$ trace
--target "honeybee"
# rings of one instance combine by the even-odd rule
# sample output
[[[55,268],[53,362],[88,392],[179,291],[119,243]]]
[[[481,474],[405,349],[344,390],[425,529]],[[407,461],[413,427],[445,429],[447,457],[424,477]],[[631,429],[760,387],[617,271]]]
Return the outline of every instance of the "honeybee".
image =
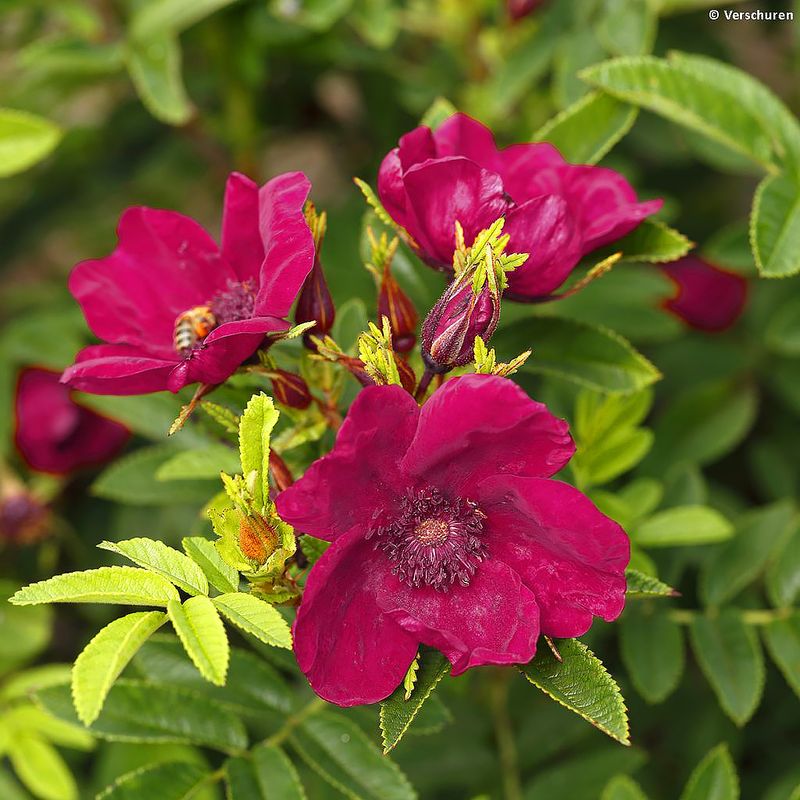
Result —
[[[191,349],[200,341],[206,337],[216,325],[216,319],[209,306],[197,306],[177,316],[175,323],[173,340],[175,349],[178,353],[182,354]]]

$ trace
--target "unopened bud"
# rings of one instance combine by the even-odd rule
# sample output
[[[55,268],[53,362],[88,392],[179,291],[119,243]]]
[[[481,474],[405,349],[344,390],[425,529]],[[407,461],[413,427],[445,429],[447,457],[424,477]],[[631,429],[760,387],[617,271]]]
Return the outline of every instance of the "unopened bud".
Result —
[[[29,544],[45,537],[50,530],[51,516],[48,508],[26,491],[22,490],[18,492],[10,492],[0,498],[0,540],[17,544]]]
[[[281,492],[293,484],[294,480],[290,470],[282,458],[276,453],[274,449],[271,449],[269,455],[269,469],[276,491]]]
[[[335,317],[335,307],[324,274],[320,258],[320,251],[326,228],[326,216],[324,212],[317,214],[312,204],[306,206],[306,219],[314,237],[316,253],[312,269],[306,278],[299,295],[295,313],[295,323],[315,322],[315,326],[303,334],[304,345],[310,349],[315,349],[310,336],[324,337],[331,331]]]
[[[394,360],[396,364],[402,387],[411,394],[414,393],[417,383],[417,378],[416,374],[406,359],[398,354],[394,354]]]
[[[259,564],[265,563],[269,557],[277,548],[279,539],[278,534],[267,522],[262,516],[242,516],[239,525],[239,546],[243,554],[249,559]]]
[[[313,400],[307,383],[300,375],[279,369],[273,369],[270,373],[274,397],[278,403],[295,409],[302,410],[307,409]]]

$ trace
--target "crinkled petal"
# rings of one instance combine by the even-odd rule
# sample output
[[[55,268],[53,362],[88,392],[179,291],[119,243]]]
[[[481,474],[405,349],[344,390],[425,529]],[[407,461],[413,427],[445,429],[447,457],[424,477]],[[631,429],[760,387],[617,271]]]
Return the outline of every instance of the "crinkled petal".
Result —
[[[712,332],[722,331],[734,324],[743,311],[747,298],[747,280],[742,276],[715,266],[695,256],[688,256],[674,262],[659,265],[663,271],[676,285],[676,295],[665,303],[665,307],[696,329]]]
[[[406,171],[404,182],[407,200],[408,223],[406,227],[420,246],[426,259],[431,263],[444,268],[451,268],[455,242],[455,222],[460,222],[464,229],[466,243],[470,244],[476,235],[506,213],[507,207],[500,178],[494,173],[487,171],[471,160],[459,156],[426,161]]]
[[[314,262],[315,251],[313,237],[304,217],[304,206],[311,189],[311,183],[301,171],[279,175],[268,182],[259,190],[259,228],[265,256],[260,272],[260,283],[255,305],[255,313],[260,316],[271,316],[285,317],[289,312]]]
[[[188,384],[197,383],[216,384],[221,383],[233,374],[262,344],[267,333],[286,330],[289,324],[284,320],[270,315],[226,323],[214,329],[199,346],[193,350],[175,366],[169,376],[168,388],[175,393]]]
[[[615,522],[598,511],[589,499],[572,486],[558,481],[504,476],[497,476],[486,481],[484,497],[495,497],[492,501],[483,500],[480,507],[488,515],[486,541],[490,558],[504,562],[517,572],[534,594],[539,607],[542,633],[556,638],[568,638],[582,635],[590,628],[594,615],[609,621],[616,619],[624,608],[626,585],[624,572],[630,558],[630,544],[624,530]]]
[[[294,626],[294,648],[298,663],[316,693],[329,702],[342,706],[374,703],[386,698],[402,681],[418,650],[418,638],[405,631],[377,606],[376,597],[388,574],[388,565],[384,554],[375,550],[357,531],[331,545],[311,570]]]
[[[449,380],[422,406],[416,435],[401,465],[404,471],[450,494],[462,494],[474,500],[481,483],[495,475],[547,477],[557,472],[568,462],[574,452],[574,444],[570,436],[567,423],[554,417],[543,404],[534,401],[511,380],[489,375],[467,375]]]
[[[515,571],[506,565],[491,558],[479,565],[468,586],[457,585],[444,592],[428,587],[412,588],[401,582],[393,574],[386,577],[379,587],[379,606],[406,631],[423,643],[441,650],[453,665],[452,674],[457,675],[472,667],[488,664],[528,663],[534,655],[539,631],[539,614],[534,593],[524,585]]]
[[[504,232],[510,235],[509,252],[519,252],[530,253],[526,262],[508,275],[510,296],[527,299],[546,296],[562,284],[580,259],[582,243],[581,233],[565,200],[557,195],[546,195],[528,201],[520,206],[513,208],[506,218]]]
[[[222,224],[221,247],[222,256],[235,272],[239,281],[244,282],[249,281],[254,288],[258,285],[259,274],[264,258],[264,249],[259,228],[259,187],[254,181],[239,173],[231,173],[226,184]]]
[[[166,390],[169,374],[175,366],[176,359],[169,360],[151,357],[137,348],[124,345],[98,345],[85,348],[79,353],[74,364],[64,371],[61,381],[75,389],[95,394],[116,395],[127,395],[144,394]]]
[[[443,122],[432,135],[436,146],[436,155],[440,157],[453,156],[463,156],[473,161],[489,172],[499,172],[501,161],[491,130],[478,121],[462,113],[456,113]]]
[[[365,535],[407,489],[410,482],[399,467],[416,429],[419,410],[415,401],[405,390],[396,386],[367,387],[359,393],[338,433],[335,445],[330,453],[313,463],[301,478],[277,497],[277,508],[280,516],[299,530],[325,540],[331,541],[355,528]]]
[[[168,358],[172,348],[175,319],[181,313],[194,306],[206,304],[215,293],[237,277],[221,258],[216,243],[196,221],[175,212],[135,206],[124,211],[118,226],[118,245],[111,255],[103,259],[82,262],[71,272],[68,288],[80,304],[90,328],[100,338],[110,343],[124,343],[145,349],[152,355]]]

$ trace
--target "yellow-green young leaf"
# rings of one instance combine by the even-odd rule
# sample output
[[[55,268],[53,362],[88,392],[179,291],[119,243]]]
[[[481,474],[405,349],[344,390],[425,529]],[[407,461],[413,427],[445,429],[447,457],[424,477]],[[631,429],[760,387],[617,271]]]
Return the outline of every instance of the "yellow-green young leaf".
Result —
[[[681,795],[679,800],[739,800],[739,786],[735,768],[726,744],[720,744],[709,752],[695,769],[691,775]]]
[[[600,730],[625,745],[630,745],[627,710],[618,686],[601,662],[583,643],[575,639],[556,640],[556,645],[562,658],[562,663],[556,659],[550,648],[542,646],[533,660],[520,668],[526,679],[562,705],[578,714]]]
[[[758,118],[739,102],[736,94],[731,92],[729,87],[700,76],[691,68],[657,58],[645,56],[613,59],[585,69],[581,74],[582,79],[622,100],[648,109],[678,124],[700,133],[747,157],[767,170],[775,170],[775,163],[771,136]]]
[[[211,783],[213,779],[207,768],[201,765],[184,761],[168,761],[153,765],[146,765],[123,775],[97,796],[97,800],[157,800],[189,800],[202,785]]]
[[[248,594],[238,592],[221,595],[212,599],[216,607],[229,621],[266,644],[291,650],[292,644],[291,629],[276,608],[268,603]]]
[[[59,575],[27,586],[17,591],[9,601],[17,605],[30,605],[61,602],[80,603],[108,603],[141,606],[166,606],[170,601],[178,599],[178,593],[172,584],[160,575],[132,567],[113,566]]]
[[[224,685],[229,661],[229,645],[224,625],[212,601],[208,597],[198,596],[189,599],[182,604],[178,601],[171,601],[167,609],[169,617],[187,653],[202,675],[208,680],[218,686]]]
[[[146,39],[154,35],[158,35],[166,31],[177,34],[237,0],[150,0],[150,2],[137,6],[130,20],[130,34],[139,39]]]
[[[173,125],[182,125],[189,121],[194,111],[185,89],[181,73],[181,52],[179,42],[172,33],[160,32],[143,41],[133,39],[128,42],[127,59],[128,70],[139,97],[150,112],[161,121]]]
[[[679,624],[671,620],[664,610],[651,603],[639,604],[629,604],[619,624],[621,654],[628,673],[636,689],[643,698],[651,703],[662,703],[677,687],[682,675],[685,661],[683,633]]]
[[[639,786],[630,776],[624,775],[618,775],[611,779],[604,789],[599,800],[647,800],[647,797]]]
[[[29,168],[46,157],[56,146],[61,138],[61,130],[50,121],[27,112],[0,108],[0,177],[5,177]]]
[[[534,142],[549,142],[556,147],[565,159],[573,163],[595,164],[607,154],[613,147],[631,128],[638,113],[637,108],[601,92],[593,92],[586,95],[551,119],[532,136]]]
[[[657,263],[669,262],[685,255],[692,248],[692,242],[682,234],[660,222],[654,220],[646,219],[641,223],[629,234],[616,242],[608,248],[608,252],[622,252],[622,260],[627,261]]]
[[[140,647],[167,619],[167,615],[159,611],[133,613],[109,623],[92,639],[76,659],[72,672],[72,694],[78,716],[84,724],[89,725],[97,718],[110,688]]]
[[[796,511],[792,501],[783,501],[745,513],[737,523],[734,537],[726,543],[716,556],[705,564],[700,581],[700,593],[706,605],[715,606],[721,605],[741,591],[761,574],[769,560],[788,539],[796,525]]]
[[[763,277],[772,278],[788,277],[800,272],[800,181],[784,175],[766,177],[759,185],[754,198],[750,222],[750,241],[759,272]]]
[[[0,701],[22,699],[26,698],[35,691],[49,686],[62,684],[70,680],[72,664],[51,663],[27,669],[4,680],[0,689]]]
[[[651,548],[708,544],[728,540],[733,534],[733,525],[716,510],[706,506],[692,505],[690,506],[679,506],[658,512],[642,523],[632,533],[632,538],[640,547]]]
[[[210,584],[223,593],[239,591],[239,573],[235,568],[229,565],[222,559],[213,542],[201,537],[187,537],[182,540],[182,545],[185,552],[194,562],[198,564],[205,574]]]
[[[401,685],[385,700],[380,703],[380,726],[385,754],[395,747],[406,732],[439,682],[450,670],[450,664],[441,653],[432,649],[426,648],[420,653],[416,679],[407,700],[405,686]]]
[[[94,738],[78,723],[67,722],[52,715],[32,703],[17,704],[3,715],[3,727],[11,733],[12,737],[22,733],[28,733],[42,738],[55,745],[78,750],[89,751],[94,748]]]
[[[261,745],[252,749],[249,758],[240,758],[230,759],[225,766],[228,800],[306,800],[306,796],[295,767],[283,751],[275,746]]]
[[[241,464],[245,476],[249,482],[251,473],[256,473],[252,496],[258,505],[264,504],[269,496],[269,467],[270,435],[279,417],[279,413],[274,407],[273,400],[261,392],[251,398],[240,420],[239,437]]]
[[[293,747],[308,765],[345,796],[361,800],[414,800],[417,796],[406,777],[394,763],[379,750],[357,725],[337,712],[324,711],[307,719],[293,731],[290,741]]]
[[[189,557],[160,541],[143,538],[136,538],[117,542],[102,541],[97,547],[122,555],[140,566],[160,574],[190,595],[208,594],[208,582],[202,569]]]
[[[773,621],[763,628],[763,633],[767,649],[788,683],[800,698],[800,612],[796,612],[787,619]]]
[[[745,624],[737,611],[728,609],[713,618],[703,616],[695,618],[690,629],[693,649],[698,662],[726,714],[739,726],[745,725],[757,708],[763,691],[765,675],[763,655],[758,638],[753,628]]]
[[[646,596],[655,597],[678,596],[678,592],[667,584],[654,577],[634,569],[627,569],[626,572],[627,587],[626,591],[629,596]]]
[[[67,766],[53,746],[37,735],[29,734],[17,734],[10,739],[8,754],[15,772],[21,781],[34,795],[42,800],[78,800],[78,791],[74,779]]]
[[[247,747],[247,735],[239,715],[202,692],[179,687],[121,678],[112,687],[99,716],[89,730],[98,737],[112,741],[143,742],[168,742],[187,743],[205,746],[227,753],[238,754]],[[48,687],[36,694],[36,698],[47,711],[65,721],[80,725],[68,686]]]
[[[660,378],[660,373],[648,360],[634,349],[627,340],[608,329],[564,318],[548,317],[533,317],[510,324],[497,333],[493,341],[499,355],[514,354],[534,347],[535,356],[527,360],[520,370],[523,373],[541,373],[605,393],[629,394],[650,385]]]

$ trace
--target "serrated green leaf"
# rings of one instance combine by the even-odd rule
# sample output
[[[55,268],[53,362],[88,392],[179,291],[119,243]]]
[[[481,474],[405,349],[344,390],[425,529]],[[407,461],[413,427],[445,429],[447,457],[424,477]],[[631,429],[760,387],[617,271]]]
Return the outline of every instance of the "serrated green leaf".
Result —
[[[354,800],[414,800],[416,794],[400,769],[376,747],[357,725],[337,712],[324,711],[303,722],[291,735],[291,744],[309,766],[345,796]]]
[[[72,672],[72,694],[78,716],[84,724],[89,725],[96,719],[100,712],[108,691],[141,646],[167,620],[167,614],[157,611],[133,613],[113,621],[96,634],[76,659]]]
[[[299,537],[299,542],[301,550],[306,557],[310,565],[315,564],[330,545],[330,543],[305,534]]]
[[[239,585],[239,573],[235,568],[227,564],[220,556],[213,542],[203,537],[185,537],[182,541],[183,548],[186,553],[203,571],[210,584],[219,591],[225,593],[238,591]]]
[[[615,776],[605,787],[600,797],[600,800],[647,800],[647,797],[636,782],[628,776],[623,774]]]
[[[254,471],[256,475],[253,494],[256,505],[263,505],[269,497],[269,465],[270,435],[279,417],[279,412],[275,409],[272,399],[261,393],[251,398],[240,420],[239,437],[241,464],[244,475],[248,478]]]
[[[626,569],[627,593],[630,596],[677,596],[676,590],[654,577],[634,569]]]
[[[673,261],[687,254],[692,247],[692,242],[681,233],[656,220],[646,219],[641,222],[633,231],[617,241],[608,248],[609,252],[621,252],[623,261],[654,263],[661,263]]]
[[[603,92],[593,92],[586,95],[551,119],[532,136],[534,142],[548,142],[554,145],[565,159],[571,163],[594,164],[601,160],[630,129],[639,111],[636,107],[620,101]]]
[[[774,171],[775,167],[771,138],[759,119],[750,112],[727,87],[700,77],[694,69],[653,57],[644,56],[617,58],[588,68],[581,73],[581,77],[592,85],[622,100],[648,109],[678,124],[700,133],[734,151],[747,157],[763,168]]]
[[[167,32],[177,34],[226,6],[233,4],[237,0],[150,0],[150,2],[137,7],[130,20],[129,28],[132,36],[141,40]]]
[[[620,624],[620,644],[623,661],[634,686],[642,697],[650,703],[661,703],[676,689],[683,673],[685,660],[683,635],[680,625],[670,619],[666,613],[661,612],[651,604],[631,604],[626,609]]]
[[[552,317],[532,317],[514,323],[498,331],[493,341],[499,355],[516,354],[526,349],[534,348],[534,354],[521,368],[521,372],[545,374],[601,392],[615,394],[626,394],[640,390],[653,383],[661,377],[659,371],[622,337],[607,329],[567,319]]]
[[[247,734],[237,715],[221,704],[209,699],[208,695],[188,689],[120,678],[110,690],[100,715],[88,729],[97,736],[112,741],[145,742],[173,742],[197,744],[236,755],[247,747]],[[35,696],[45,709],[59,718],[74,724],[79,724],[68,685],[44,689]]]
[[[800,593],[800,526],[796,525],[794,531],[768,569],[766,575],[766,582],[767,594],[774,605],[780,607],[787,607],[792,605]]]
[[[796,526],[796,509],[790,501],[784,501],[747,512],[737,523],[735,535],[719,552],[714,558],[705,564],[700,581],[700,593],[706,605],[717,606],[726,602],[757,578],[780,546],[786,542]]]
[[[652,446],[654,434],[649,429],[638,428],[619,427],[612,431],[597,444],[584,450],[579,449],[573,461],[573,466],[579,471],[584,487],[602,485],[609,482],[630,470],[643,459]]]
[[[158,480],[163,481],[203,479],[218,479],[220,471],[234,474],[240,471],[239,458],[235,450],[223,444],[211,444],[202,448],[185,451],[176,454],[167,460],[158,467],[155,474]]]
[[[216,607],[229,621],[266,644],[291,650],[292,644],[291,629],[276,608],[268,603],[248,594],[238,592],[226,594],[213,598],[213,602]]]
[[[151,682],[188,688],[199,692],[240,715],[263,717],[270,712],[278,712],[283,715],[289,712],[292,700],[289,688],[279,673],[262,658],[236,647],[231,648],[227,682],[225,686],[219,687],[210,684],[200,675],[187,656],[181,644],[174,636],[158,635],[146,643],[134,657],[134,664],[140,676]]]
[[[181,73],[181,52],[179,42],[172,33],[160,31],[144,41],[132,39],[128,42],[126,62],[132,80],[138,94],[144,105],[157,119],[172,125],[182,125],[189,121],[193,112],[193,107],[186,93]]]
[[[264,744],[253,749],[250,754],[250,758],[238,758],[229,760],[225,767],[229,800],[305,800],[306,796],[295,767],[280,748]]]
[[[759,273],[765,278],[784,278],[800,272],[800,182],[785,175],[776,175],[765,178],[757,188],[752,207],[750,223],[750,237],[753,253]]]
[[[161,445],[141,449],[119,459],[105,469],[92,485],[92,493],[102,498],[126,504],[141,505],[167,505],[171,506],[182,503],[204,503],[218,489],[218,480],[192,480],[163,482],[156,479],[156,473],[161,465],[174,456],[175,448],[170,445]]]
[[[768,321],[764,333],[764,340],[766,345],[772,352],[791,357],[800,356],[800,295],[791,295],[778,306]]]
[[[693,546],[720,542],[729,539],[733,534],[733,526],[723,515],[711,507],[696,505],[689,505],[670,508],[658,512],[643,522],[631,532],[632,539],[639,545],[646,548],[681,546]]]
[[[171,601],[167,608],[169,617],[187,653],[202,675],[213,684],[220,686],[225,683],[229,660],[229,645],[224,625],[214,604],[208,597],[199,596],[188,599],[182,604],[178,601]]]
[[[208,583],[205,575],[199,566],[187,556],[160,541],[141,537],[117,542],[102,541],[97,547],[123,556],[145,569],[158,573],[189,594],[194,595],[208,593]]]
[[[58,126],[46,119],[24,111],[0,108],[0,177],[5,177],[25,170],[47,157],[58,144],[62,135]]]
[[[16,605],[28,605],[63,602],[74,603],[109,603],[142,606],[165,606],[172,600],[178,600],[178,593],[171,583],[159,575],[145,570],[132,567],[113,566],[59,575],[27,586],[16,592],[9,601]]]
[[[528,664],[519,667],[527,680],[559,703],[577,714],[608,735],[625,745],[630,744],[627,710],[618,686],[601,662],[583,643],[574,638],[555,641],[563,662],[558,661],[547,646],[540,647],[535,658]]]
[[[78,790],[74,779],[67,766],[53,746],[38,736],[31,734],[17,734],[10,739],[8,754],[15,772],[25,786],[35,795],[42,800],[78,800]]]
[[[727,745],[721,744],[711,750],[694,770],[681,795],[680,800],[739,800],[739,786],[734,763],[731,758]]]
[[[691,639],[695,656],[726,714],[739,726],[744,725],[754,713],[761,699],[765,675],[762,651],[756,634],[752,628],[743,622],[739,613],[733,610],[725,610],[717,617],[698,616],[691,625]]]
[[[623,56],[644,55],[652,50],[657,28],[657,19],[651,0],[605,0],[605,13],[601,19],[597,31],[600,39],[611,53]]]
[[[772,658],[795,693],[800,697],[800,612],[796,612],[788,619],[775,620],[763,627],[763,633],[767,648]]]
[[[166,762],[145,766],[124,774],[97,796],[97,800],[146,800],[151,798],[161,800],[189,800],[202,785],[213,781],[212,774],[202,765],[181,761],[166,761]]]
[[[450,670],[451,666],[448,660],[439,652],[425,647],[421,653],[415,681],[409,697],[406,700],[406,689],[402,684],[385,700],[380,703],[380,726],[385,754],[395,747],[406,732],[439,682]]]

